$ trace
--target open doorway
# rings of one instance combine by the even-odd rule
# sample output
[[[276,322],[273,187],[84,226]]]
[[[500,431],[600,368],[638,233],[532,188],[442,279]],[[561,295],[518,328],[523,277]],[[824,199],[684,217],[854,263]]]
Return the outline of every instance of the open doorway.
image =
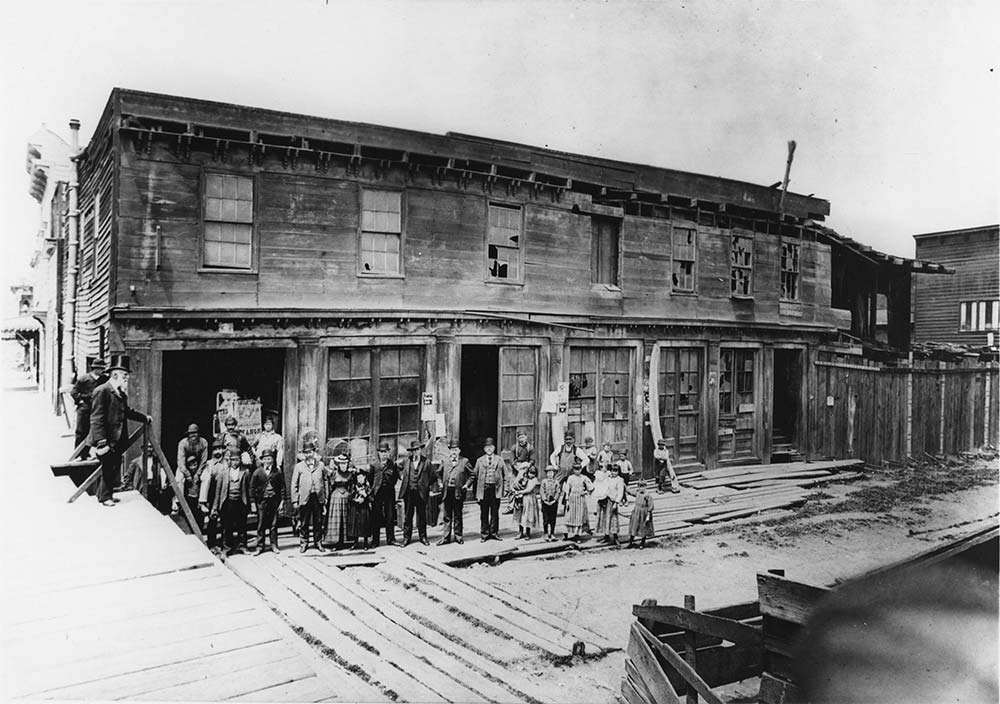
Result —
[[[498,425],[498,405],[499,347],[492,345],[461,345],[461,372],[459,428],[459,442],[464,456],[474,460],[483,453],[483,442],[486,437],[492,437],[496,440]]]
[[[774,366],[772,462],[791,461],[797,458],[801,434],[802,351],[791,349],[774,349]]]
[[[235,390],[240,398],[260,398],[263,416],[272,415],[276,418],[276,432],[282,431],[282,388],[285,350],[281,349],[241,349],[224,350],[172,351],[163,353],[161,432],[164,450],[171,459],[170,447],[175,449],[190,423],[198,423],[202,436],[211,441],[217,393],[225,389]]]

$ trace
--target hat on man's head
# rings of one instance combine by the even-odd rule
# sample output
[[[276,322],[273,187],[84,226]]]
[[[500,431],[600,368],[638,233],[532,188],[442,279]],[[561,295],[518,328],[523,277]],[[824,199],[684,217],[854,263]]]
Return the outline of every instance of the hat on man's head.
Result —
[[[564,435],[564,441],[575,441],[575,434],[571,431],[567,431]]]
[[[189,466],[196,465],[201,461],[197,455],[191,455],[186,458],[186,465]]]
[[[484,447],[491,446],[495,447],[495,443],[493,438],[491,437],[486,437],[483,444]]]
[[[349,457],[344,451],[340,451],[333,457],[333,461],[341,464],[345,464],[349,462]]]
[[[262,449],[260,456],[262,458],[268,456],[275,457],[275,453],[273,449],[269,447]]]
[[[657,446],[660,447],[666,447],[667,443],[666,439],[661,438],[661,439],[657,441]]]
[[[107,367],[107,371],[121,370],[129,373],[131,372],[130,363],[130,356],[123,354],[112,354],[110,357],[110,363]]]
[[[457,439],[453,438],[449,440],[448,445],[449,448],[458,448],[461,446],[460,445]]]
[[[193,423],[188,426],[187,430],[187,434],[195,434],[199,433],[199,426]]]
[[[100,371],[105,370],[106,366],[107,366],[104,360],[99,358],[93,360],[90,364],[91,371]]]
[[[224,423],[227,427],[231,425],[235,425],[234,426],[238,424],[237,420],[235,416],[229,415],[226,419]]]
[[[378,451],[391,451],[391,447],[389,442],[384,440],[379,442],[378,447]]]
[[[303,443],[302,447],[302,451],[306,452],[317,451],[317,445],[315,441],[311,440],[308,440]]]
[[[545,469],[545,473],[549,473],[550,472],[554,473],[558,472],[558,467],[552,465],[548,465]]]
[[[226,443],[220,438],[218,438],[213,441],[213,450],[221,450],[225,449]]]
[[[234,448],[229,448],[226,454],[227,459],[237,458],[237,459],[241,458],[241,453],[238,449]]]
[[[516,434],[516,437],[527,437],[528,433],[524,430],[518,430]]]
[[[423,446],[417,439],[411,441],[407,449],[410,452],[421,450]]]

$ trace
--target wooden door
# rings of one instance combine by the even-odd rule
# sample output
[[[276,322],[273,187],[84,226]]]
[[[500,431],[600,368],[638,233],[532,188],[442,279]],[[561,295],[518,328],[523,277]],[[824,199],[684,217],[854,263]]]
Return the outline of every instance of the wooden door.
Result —
[[[631,348],[598,348],[572,347],[570,353],[570,397],[568,411],[569,428],[574,430],[578,444],[582,445],[585,438],[593,437],[598,447],[607,442],[616,450],[630,448],[631,392]]]
[[[662,348],[660,353],[659,390],[660,417],[662,437],[666,440],[675,462],[701,461],[700,429],[701,425],[701,394],[703,379],[703,350],[699,347],[685,348]]]
[[[723,348],[720,353],[719,410],[719,422],[718,435],[720,460],[728,460],[754,457],[756,418],[755,387],[755,367],[757,349]]]
[[[530,441],[537,445],[535,427],[537,416],[536,410],[537,386],[537,349],[530,347],[502,347],[500,351],[499,408],[500,429],[498,450],[512,448],[516,442],[516,433],[521,430],[527,433]]]

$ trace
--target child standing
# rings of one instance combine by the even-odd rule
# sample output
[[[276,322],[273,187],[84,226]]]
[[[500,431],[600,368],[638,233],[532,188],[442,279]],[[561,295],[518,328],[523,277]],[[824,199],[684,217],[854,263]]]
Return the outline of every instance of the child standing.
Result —
[[[367,472],[359,470],[356,475],[353,495],[351,499],[351,517],[353,525],[353,532],[356,538],[353,548],[358,549],[363,546],[366,550],[369,546],[369,540],[371,532],[370,510],[371,502],[371,493]]]
[[[587,508],[586,499],[593,489],[593,485],[589,478],[583,475],[583,464],[578,456],[574,461],[571,474],[567,479],[563,488],[563,499],[566,506],[566,513],[567,539],[575,540],[579,538],[587,516]]]
[[[607,493],[606,502],[604,532],[602,542],[618,546],[620,529],[619,522],[619,506],[627,504],[627,489],[624,481],[617,466],[612,466],[611,475],[607,482],[606,493]]]
[[[611,444],[605,441],[602,445],[602,449],[597,456],[597,463],[599,468],[603,468],[607,472],[614,460],[614,454],[611,448]]]
[[[668,482],[672,493],[679,493],[680,489],[676,475],[672,465],[666,440],[661,438],[657,443],[657,447],[654,451],[654,464],[657,480],[657,488],[660,493],[664,492]]]
[[[542,515],[543,533],[547,542],[555,541],[554,535],[560,492],[559,484],[556,479],[557,467],[550,465],[545,469],[545,477],[540,484],[540,495]]]
[[[598,534],[605,535],[607,526],[608,516],[608,491],[610,474],[604,466],[598,464],[593,481],[593,498],[596,502],[597,510],[597,516],[596,527]]]
[[[631,462],[628,458],[628,449],[623,449],[618,452],[618,458],[617,465],[622,479],[625,483],[627,485],[631,479],[633,472],[633,466]]]
[[[653,507],[653,499],[646,491],[644,485],[640,483],[637,490],[635,503],[629,525],[629,539],[628,548],[635,548],[634,541],[637,536],[642,540],[637,548],[644,549],[646,538],[652,536],[654,532],[652,515]]]
[[[538,499],[539,487],[534,466],[530,466],[521,472],[524,477],[523,487],[515,490],[520,496],[522,503],[519,513],[519,534],[517,539],[530,539],[530,532],[533,527],[537,527],[538,521]]]
[[[526,487],[528,482],[527,470],[525,467],[517,476],[512,484],[510,498],[508,503],[508,507],[513,515],[513,523],[519,527],[523,511],[524,499],[523,491]]]

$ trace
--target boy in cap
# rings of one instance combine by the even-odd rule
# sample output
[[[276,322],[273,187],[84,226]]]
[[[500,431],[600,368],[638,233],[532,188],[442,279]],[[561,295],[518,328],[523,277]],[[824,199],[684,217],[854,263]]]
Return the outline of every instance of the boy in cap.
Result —
[[[370,475],[372,502],[371,525],[372,529],[373,547],[378,547],[380,543],[380,531],[384,527],[387,545],[395,544],[394,534],[394,512],[396,492],[396,484],[399,478],[399,470],[390,455],[391,451],[389,443],[381,440],[377,449],[377,460],[370,465]]]
[[[326,505],[328,496],[328,479],[326,469],[319,460],[316,442],[307,440],[302,447],[303,460],[297,463],[293,471],[291,493],[293,506],[299,515],[300,552],[306,552],[310,541],[310,528],[312,543],[319,553],[325,553],[326,549],[321,544],[324,535],[323,510]]]
[[[560,485],[556,479],[557,467],[550,465],[545,469],[545,476],[540,485],[540,494],[543,528],[546,542],[555,541],[554,533],[560,495]]]
[[[500,458],[495,455],[495,444],[493,438],[487,437],[484,442],[484,454],[477,461],[473,473],[476,479],[476,498],[480,505],[481,527],[481,541],[491,540],[502,540],[499,536],[499,510],[501,498],[508,483],[508,473],[506,463]]]
[[[258,517],[256,555],[263,554],[269,537],[271,551],[278,553],[276,517],[285,492],[284,478],[277,466],[275,452],[268,446],[261,451],[261,465],[254,473],[251,485],[253,501],[256,505],[256,512]]]
[[[199,468],[199,458],[195,456],[188,456],[186,459],[186,466],[182,472],[183,477],[178,481],[181,481],[184,492],[184,500],[188,505],[196,522],[200,528],[203,524],[203,515],[199,503],[201,474]]]
[[[226,456],[227,466],[219,475],[218,485],[213,506],[213,513],[220,517],[224,544],[227,549],[227,556],[241,552],[246,530],[246,522],[250,501],[250,475],[241,461],[241,454],[236,448],[228,448]]]
[[[616,464],[619,469],[620,475],[626,486],[630,480],[633,473],[633,466],[631,462],[628,458],[628,450],[624,448],[618,451],[618,460]]]
[[[463,544],[463,512],[466,495],[473,482],[471,465],[467,458],[461,456],[458,440],[452,439],[449,443],[449,458],[442,463],[441,473],[444,496],[444,511],[443,534],[437,544],[442,545],[452,542]]]
[[[657,479],[657,488],[660,493],[664,492],[668,484],[672,493],[679,493],[680,489],[676,474],[672,466],[670,455],[667,445],[667,441],[662,438],[657,443],[657,447],[654,451],[654,466]]]

